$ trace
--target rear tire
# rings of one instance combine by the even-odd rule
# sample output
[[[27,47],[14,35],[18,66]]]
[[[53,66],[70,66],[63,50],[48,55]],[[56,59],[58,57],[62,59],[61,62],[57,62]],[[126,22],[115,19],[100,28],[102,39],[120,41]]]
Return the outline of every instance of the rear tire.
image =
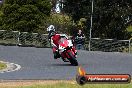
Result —
[[[67,58],[73,66],[78,66],[78,62],[75,57],[72,53],[73,52],[68,52],[68,54],[70,57],[71,58]]]

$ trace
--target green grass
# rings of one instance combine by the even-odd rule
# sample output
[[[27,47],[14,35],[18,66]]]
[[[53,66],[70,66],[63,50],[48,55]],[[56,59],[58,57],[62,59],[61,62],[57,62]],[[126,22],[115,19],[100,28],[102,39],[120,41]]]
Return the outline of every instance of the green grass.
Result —
[[[3,63],[0,62],[0,70],[1,70],[7,67],[7,65]]]
[[[86,84],[82,86],[79,85],[75,83],[76,84],[66,83],[59,83],[55,84],[47,85],[40,84],[42,85],[38,85],[26,86],[22,86],[14,87],[10,87],[11,88],[132,88],[132,84]],[[6,87],[3,88],[10,88],[8,87],[10,86]]]
[[[19,87],[22,88],[132,88],[132,86],[130,85],[111,85],[109,84],[110,85],[103,84],[105,85],[101,84],[103,85],[92,84],[88,84],[83,86],[77,85],[68,84],[60,83],[62,84],[52,85],[45,86],[39,85],[27,87]]]

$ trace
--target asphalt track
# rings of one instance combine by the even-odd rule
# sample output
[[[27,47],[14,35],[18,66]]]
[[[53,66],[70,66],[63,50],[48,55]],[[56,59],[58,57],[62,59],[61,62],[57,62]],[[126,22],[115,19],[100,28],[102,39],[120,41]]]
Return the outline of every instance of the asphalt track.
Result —
[[[21,65],[21,69],[17,71],[10,72],[0,73],[0,80],[17,79],[21,80],[26,79],[33,79],[31,80],[38,79],[60,79],[65,80],[70,79],[74,79],[76,75],[77,71],[77,67],[73,66],[72,66],[68,63],[63,62],[61,59],[53,60],[52,50],[48,48],[42,48],[26,47],[8,46],[0,46],[0,60],[10,62]],[[116,74],[120,73],[124,74],[128,74],[132,75],[132,54],[121,53],[115,52],[116,53],[108,52],[90,52],[82,50],[78,51],[78,57],[77,59],[80,65],[85,69],[88,74],[96,74],[94,73],[101,74],[112,74],[110,73]]]

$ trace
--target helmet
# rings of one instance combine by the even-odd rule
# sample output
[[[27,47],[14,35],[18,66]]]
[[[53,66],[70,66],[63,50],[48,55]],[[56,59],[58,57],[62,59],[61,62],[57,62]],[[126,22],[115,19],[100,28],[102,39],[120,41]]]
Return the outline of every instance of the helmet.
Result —
[[[54,25],[50,25],[47,29],[48,32],[53,31],[55,31],[55,29]]]
[[[57,33],[55,33],[55,29],[54,25],[50,25],[47,29],[48,33],[48,37],[49,39]]]

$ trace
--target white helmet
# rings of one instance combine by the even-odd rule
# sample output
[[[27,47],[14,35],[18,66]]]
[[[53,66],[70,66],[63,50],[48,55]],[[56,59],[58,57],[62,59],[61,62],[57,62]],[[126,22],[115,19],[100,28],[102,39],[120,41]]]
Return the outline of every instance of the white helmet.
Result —
[[[50,25],[47,29],[48,32],[52,30],[55,31],[55,29],[54,25]]]

